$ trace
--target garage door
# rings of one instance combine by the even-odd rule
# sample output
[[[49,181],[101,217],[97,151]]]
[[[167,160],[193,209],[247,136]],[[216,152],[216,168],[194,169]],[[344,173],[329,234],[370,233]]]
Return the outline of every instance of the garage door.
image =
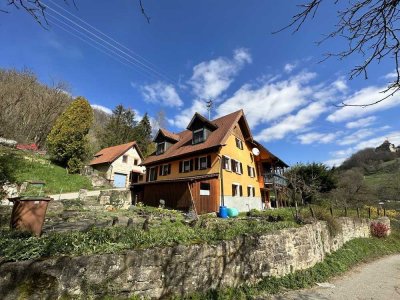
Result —
[[[115,173],[114,176],[114,187],[121,187],[121,188],[126,186],[126,180],[127,176],[128,175],[124,174]]]

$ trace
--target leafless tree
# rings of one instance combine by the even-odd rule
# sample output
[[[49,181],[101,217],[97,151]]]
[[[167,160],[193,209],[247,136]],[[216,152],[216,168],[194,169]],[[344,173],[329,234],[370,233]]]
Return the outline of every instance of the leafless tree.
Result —
[[[347,47],[342,51],[335,53],[327,53],[325,58],[334,57],[341,59],[356,55],[361,55],[364,60],[352,68],[350,72],[350,80],[362,74],[366,80],[368,77],[368,69],[372,63],[379,63],[384,60],[392,60],[395,70],[395,74],[394,78],[382,92],[383,96],[372,103],[358,104],[351,104],[342,102],[341,106],[359,106],[363,107],[374,105],[387,99],[392,96],[400,90],[400,80],[399,61],[400,41],[398,35],[400,28],[399,23],[400,15],[399,6],[400,0],[360,0],[356,1],[349,1],[341,8],[336,12],[337,16],[337,23],[334,30],[317,43],[319,44],[328,39],[335,38],[344,38],[348,43]],[[338,6],[343,6],[342,1],[334,0],[329,1],[325,0],[310,0],[305,3],[298,6],[300,10],[297,14],[292,17],[292,21],[286,26],[277,32],[290,28],[295,32],[299,31],[306,21],[315,17],[321,5],[330,2]]]
[[[43,1],[39,0],[5,0],[7,8],[0,8],[0,13],[9,13],[11,9],[10,8],[22,9],[29,13],[39,25],[46,29],[49,24],[46,18],[46,5]],[[148,23],[150,23],[150,18],[147,13],[142,2],[142,0],[138,0],[139,7],[142,14],[145,18]],[[62,0],[67,5],[73,5],[76,9],[77,7],[75,0]]]

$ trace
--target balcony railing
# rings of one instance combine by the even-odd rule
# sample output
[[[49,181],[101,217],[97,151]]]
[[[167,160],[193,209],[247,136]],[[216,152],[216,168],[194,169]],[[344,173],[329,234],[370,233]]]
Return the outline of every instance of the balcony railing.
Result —
[[[284,176],[274,173],[267,173],[263,175],[264,179],[264,184],[267,185],[274,185],[272,184],[283,186],[287,186],[287,180]]]

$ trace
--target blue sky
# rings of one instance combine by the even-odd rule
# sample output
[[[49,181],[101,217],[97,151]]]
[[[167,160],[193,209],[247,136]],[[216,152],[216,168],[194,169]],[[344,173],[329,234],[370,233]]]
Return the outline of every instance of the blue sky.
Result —
[[[329,5],[321,7],[320,14],[294,35],[289,31],[271,34],[289,22],[292,15],[296,13],[296,1],[263,1],[249,0],[225,1],[143,0],[144,5],[151,20],[149,25],[141,14],[137,1],[122,0],[112,6],[109,1],[90,1],[76,0],[78,9],[66,5],[60,0],[42,0],[48,7],[49,29],[45,30],[36,24],[27,13],[10,8],[10,13],[0,15],[0,67],[21,69],[26,67],[34,71],[42,82],[48,84],[60,80],[69,83],[71,95],[86,97],[92,104],[111,109],[120,103],[137,111],[139,117],[146,112],[152,117],[162,110],[166,113],[168,130],[177,132],[185,128],[195,111],[207,115],[205,100],[214,99],[212,118],[243,108],[256,138],[274,153],[290,164],[315,161],[337,164],[354,152],[368,146],[377,146],[387,137],[396,145],[400,144],[400,93],[377,105],[366,108],[352,107],[338,108],[333,105],[343,101],[350,103],[368,103],[381,97],[379,93],[389,81],[395,67],[388,60],[371,66],[368,81],[361,78],[348,80],[349,70],[363,59],[357,56],[341,61],[334,59],[319,63],[324,53],[341,49],[347,44],[341,40],[331,40],[317,47],[315,42],[331,31],[336,19],[333,13],[337,8]]]

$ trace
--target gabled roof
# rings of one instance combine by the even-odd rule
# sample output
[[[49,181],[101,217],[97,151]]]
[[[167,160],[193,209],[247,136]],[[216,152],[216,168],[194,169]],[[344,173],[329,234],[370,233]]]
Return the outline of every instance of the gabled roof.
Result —
[[[272,163],[277,166],[280,167],[289,167],[289,165],[287,164],[278,157],[273,154],[260,143],[254,140],[253,143],[260,151],[266,153],[266,155],[268,155],[271,162]]]
[[[104,148],[94,155],[94,159],[88,164],[91,165],[95,165],[114,162],[114,161],[126,152],[133,147],[135,147],[138,152],[139,156],[143,159],[143,157],[135,141],[132,142],[120,145]]]
[[[178,142],[180,138],[179,135],[173,133],[165,129],[161,128],[160,128],[154,139],[155,142],[160,134],[169,139],[173,141]]]
[[[197,120],[204,124],[208,127],[213,130],[217,129],[219,127],[214,123],[213,123],[206,118],[201,115],[200,114],[196,112],[192,118],[188,126],[187,127],[188,130],[192,130],[193,129],[192,126],[196,120]]]
[[[205,142],[193,145],[192,142],[192,131],[188,130],[183,131],[177,134],[179,137],[179,141],[169,147],[164,154],[158,155],[153,154],[146,158],[142,165],[150,165],[154,163],[174,159],[181,156],[187,155],[191,153],[205,151],[224,145],[234,126],[244,115],[243,110],[240,110],[211,121],[207,121],[215,125],[216,129],[210,133],[210,134]]]

